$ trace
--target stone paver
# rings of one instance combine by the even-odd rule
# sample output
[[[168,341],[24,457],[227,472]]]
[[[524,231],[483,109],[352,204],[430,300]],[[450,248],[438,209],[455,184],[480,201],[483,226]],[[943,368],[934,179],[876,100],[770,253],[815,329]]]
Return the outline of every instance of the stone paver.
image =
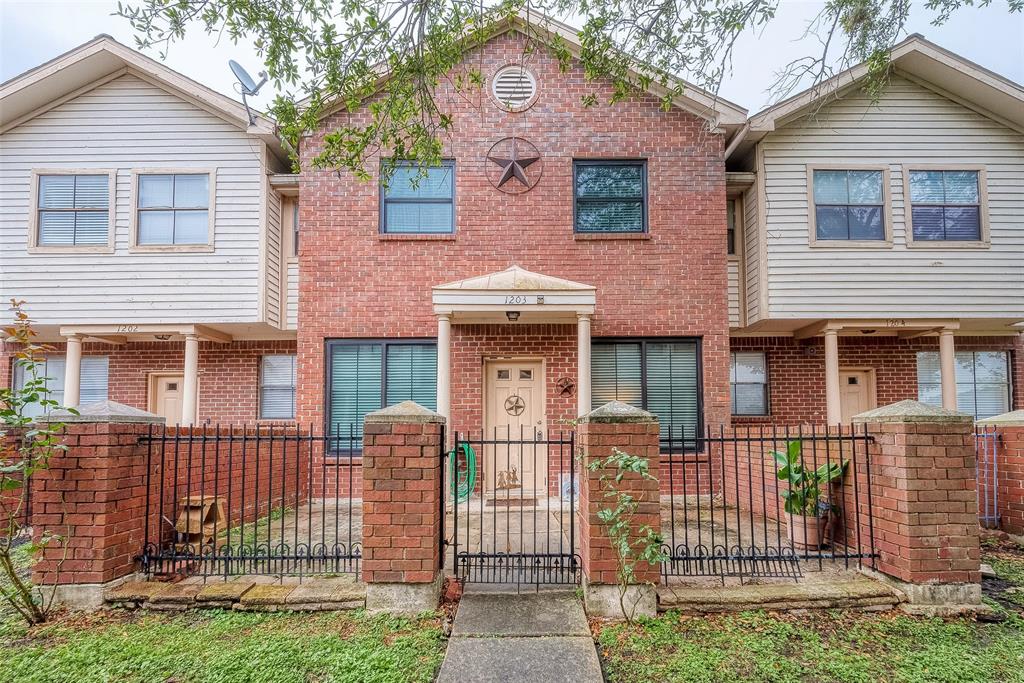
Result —
[[[171,584],[158,582],[140,581],[129,581],[105,592],[104,599],[112,604],[145,602],[155,595],[167,589]]]
[[[365,603],[366,589],[365,584],[358,582],[354,574],[340,577],[318,579],[299,584],[287,597],[284,603],[293,609],[319,609],[356,607],[361,606]]]
[[[285,604],[289,595],[295,590],[296,586],[288,585],[257,584],[244,594],[236,605],[236,609],[265,608],[279,608]]]
[[[256,585],[255,580],[243,578],[227,582],[210,584],[205,586],[196,596],[196,603],[233,603],[239,601],[243,595]]]
[[[587,620],[578,599],[570,593],[525,594],[516,596],[482,593],[466,593],[460,603],[457,618],[453,627],[452,636],[590,636]]]
[[[460,603],[445,659],[438,676],[437,683],[528,681],[532,683],[600,683],[602,679],[600,665],[582,605],[574,595],[567,593],[548,593],[534,595],[467,593]]]
[[[675,609],[693,613],[740,611],[755,609],[781,610],[849,608],[856,609],[893,608],[901,602],[898,595],[889,585],[852,573],[836,575],[836,581],[816,581],[796,583],[757,584],[723,587],[664,585],[658,587],[659,610]]]

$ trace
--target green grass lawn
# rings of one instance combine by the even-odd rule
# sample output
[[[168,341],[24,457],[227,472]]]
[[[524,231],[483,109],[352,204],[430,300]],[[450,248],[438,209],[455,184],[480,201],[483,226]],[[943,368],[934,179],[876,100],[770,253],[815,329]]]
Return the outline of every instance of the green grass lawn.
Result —
[[[599,633],[599,647],[609,681],[644,681],[729,682],[737,681],[794,682],[824,681],[873,683],[887,681],[912,683],[1024,681],[1024,619],[1013,613],[1002,624],[982,624],[967,620],[917,619],[897,613],[875,615],[834,612],[803,615],[778,615],[755,613],[689,619],[670,613],[632,628],[621,625],[608,626]]]
[[[172,681],[176,683],[209,682],[381,682],[432,681],[443,657],[444,643],[439,620],[432,617],[408,620],[354,613],[272,614],[203,611],[175,614],[115,612],[58,616],[52,623],[29,630],[12,618],[0,623],[0,679],[11,683],[131,682]]]

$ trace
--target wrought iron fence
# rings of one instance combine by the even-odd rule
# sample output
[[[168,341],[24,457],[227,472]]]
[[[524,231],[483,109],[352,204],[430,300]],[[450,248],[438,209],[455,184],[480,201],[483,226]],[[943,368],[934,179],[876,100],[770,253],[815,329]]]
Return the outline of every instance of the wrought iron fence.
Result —
[[[999,479],[998,461],[999,435],[995,425],[975,425],[976,471],[979,523],[986,528],[998,528],[1000,523],[998,491]]]
[[[762,577],[800,578],[807,567],[822,568],[826,562],[860,566],[867,560],[876,557],[872,510],[871,465],[868,446],[872,439],[863,426],[792,428],[769,426],[741,426],[694,433],[673,429],[663,441],[660,468],[663,550],[667,557],[662,566],[663,576]]]
[[[362,433],[354,425],[330,429],[326,435],[293,426],[216,426],[200,427],[152,427],[144,439],[147,444],[146,497],[147,519],[141,565],[146,574],[219,575],[226,577],[241,574],[298,575],[357,572],[361,556],[362,536],[361,475],[359,462],[350,456],[358,453]]]
[[[576,502],[578,491],[574,431],[557,432],[546,437],[538,430],[496,428],[488,434],[455,433],[453,450],[448,455],[446,498],[446,527],[452,530],[446,541],[453,573],[467,582],[523,585],[578,584],[581,578],[581,560],[577,552]],[[473,462],[473,476],[468,475],[470,458]]]

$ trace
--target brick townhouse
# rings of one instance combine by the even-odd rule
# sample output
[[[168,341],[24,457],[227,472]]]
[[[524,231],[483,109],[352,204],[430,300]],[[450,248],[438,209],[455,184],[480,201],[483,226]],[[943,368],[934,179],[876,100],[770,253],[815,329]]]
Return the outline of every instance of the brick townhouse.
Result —
[[[3,298],[24,298],[44,341],[54,345],[45,369],[59,400],[72,405],[107,398],[151,411],[180,423],[296,421],[359,440],[362,417],[368,412],[410,398],[449,417],[452,430],[516,435],[562,431],[577,416],[616,398],[658,414],[664,436],[728,424],[838,423],[878,405],[911,397],[985,417],[1024,406],[1024,89],[915,35],[895,47],[892,84],[875,105],[858,89],[863,65],[751,117],[740,107],[689,85],[666,112],[656,90],[612,105],[582,106],[584,94],[607,101],[611,85],[587,81],[579,67],[563,71],[544,51],[524,51],[523,25],[511,20],[465,57],[487,80],[470,97],[450,98],[454,123],[440,166],[419,171],[400,164],[386,184],[374,158],[369,182],[311,167],[326,132],[366,114],[332,109],[301,146],[302,174],[291,175],[271,120],[248,117],[241,105],[103,36],[0,86],[0,265]],[[574,43],[575,32],[553,21],[532,30]],[[18,383],[5,348],[0,381]]]

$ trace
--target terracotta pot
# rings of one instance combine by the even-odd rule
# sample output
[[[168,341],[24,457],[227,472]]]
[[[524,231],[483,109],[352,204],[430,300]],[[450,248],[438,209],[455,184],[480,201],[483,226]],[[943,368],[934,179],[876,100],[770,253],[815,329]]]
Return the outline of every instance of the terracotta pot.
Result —
[[[789,538],[794,548],[800,550],[816,550],[821,547],[824,537],[827,514],[818,517],[785,513]]]

